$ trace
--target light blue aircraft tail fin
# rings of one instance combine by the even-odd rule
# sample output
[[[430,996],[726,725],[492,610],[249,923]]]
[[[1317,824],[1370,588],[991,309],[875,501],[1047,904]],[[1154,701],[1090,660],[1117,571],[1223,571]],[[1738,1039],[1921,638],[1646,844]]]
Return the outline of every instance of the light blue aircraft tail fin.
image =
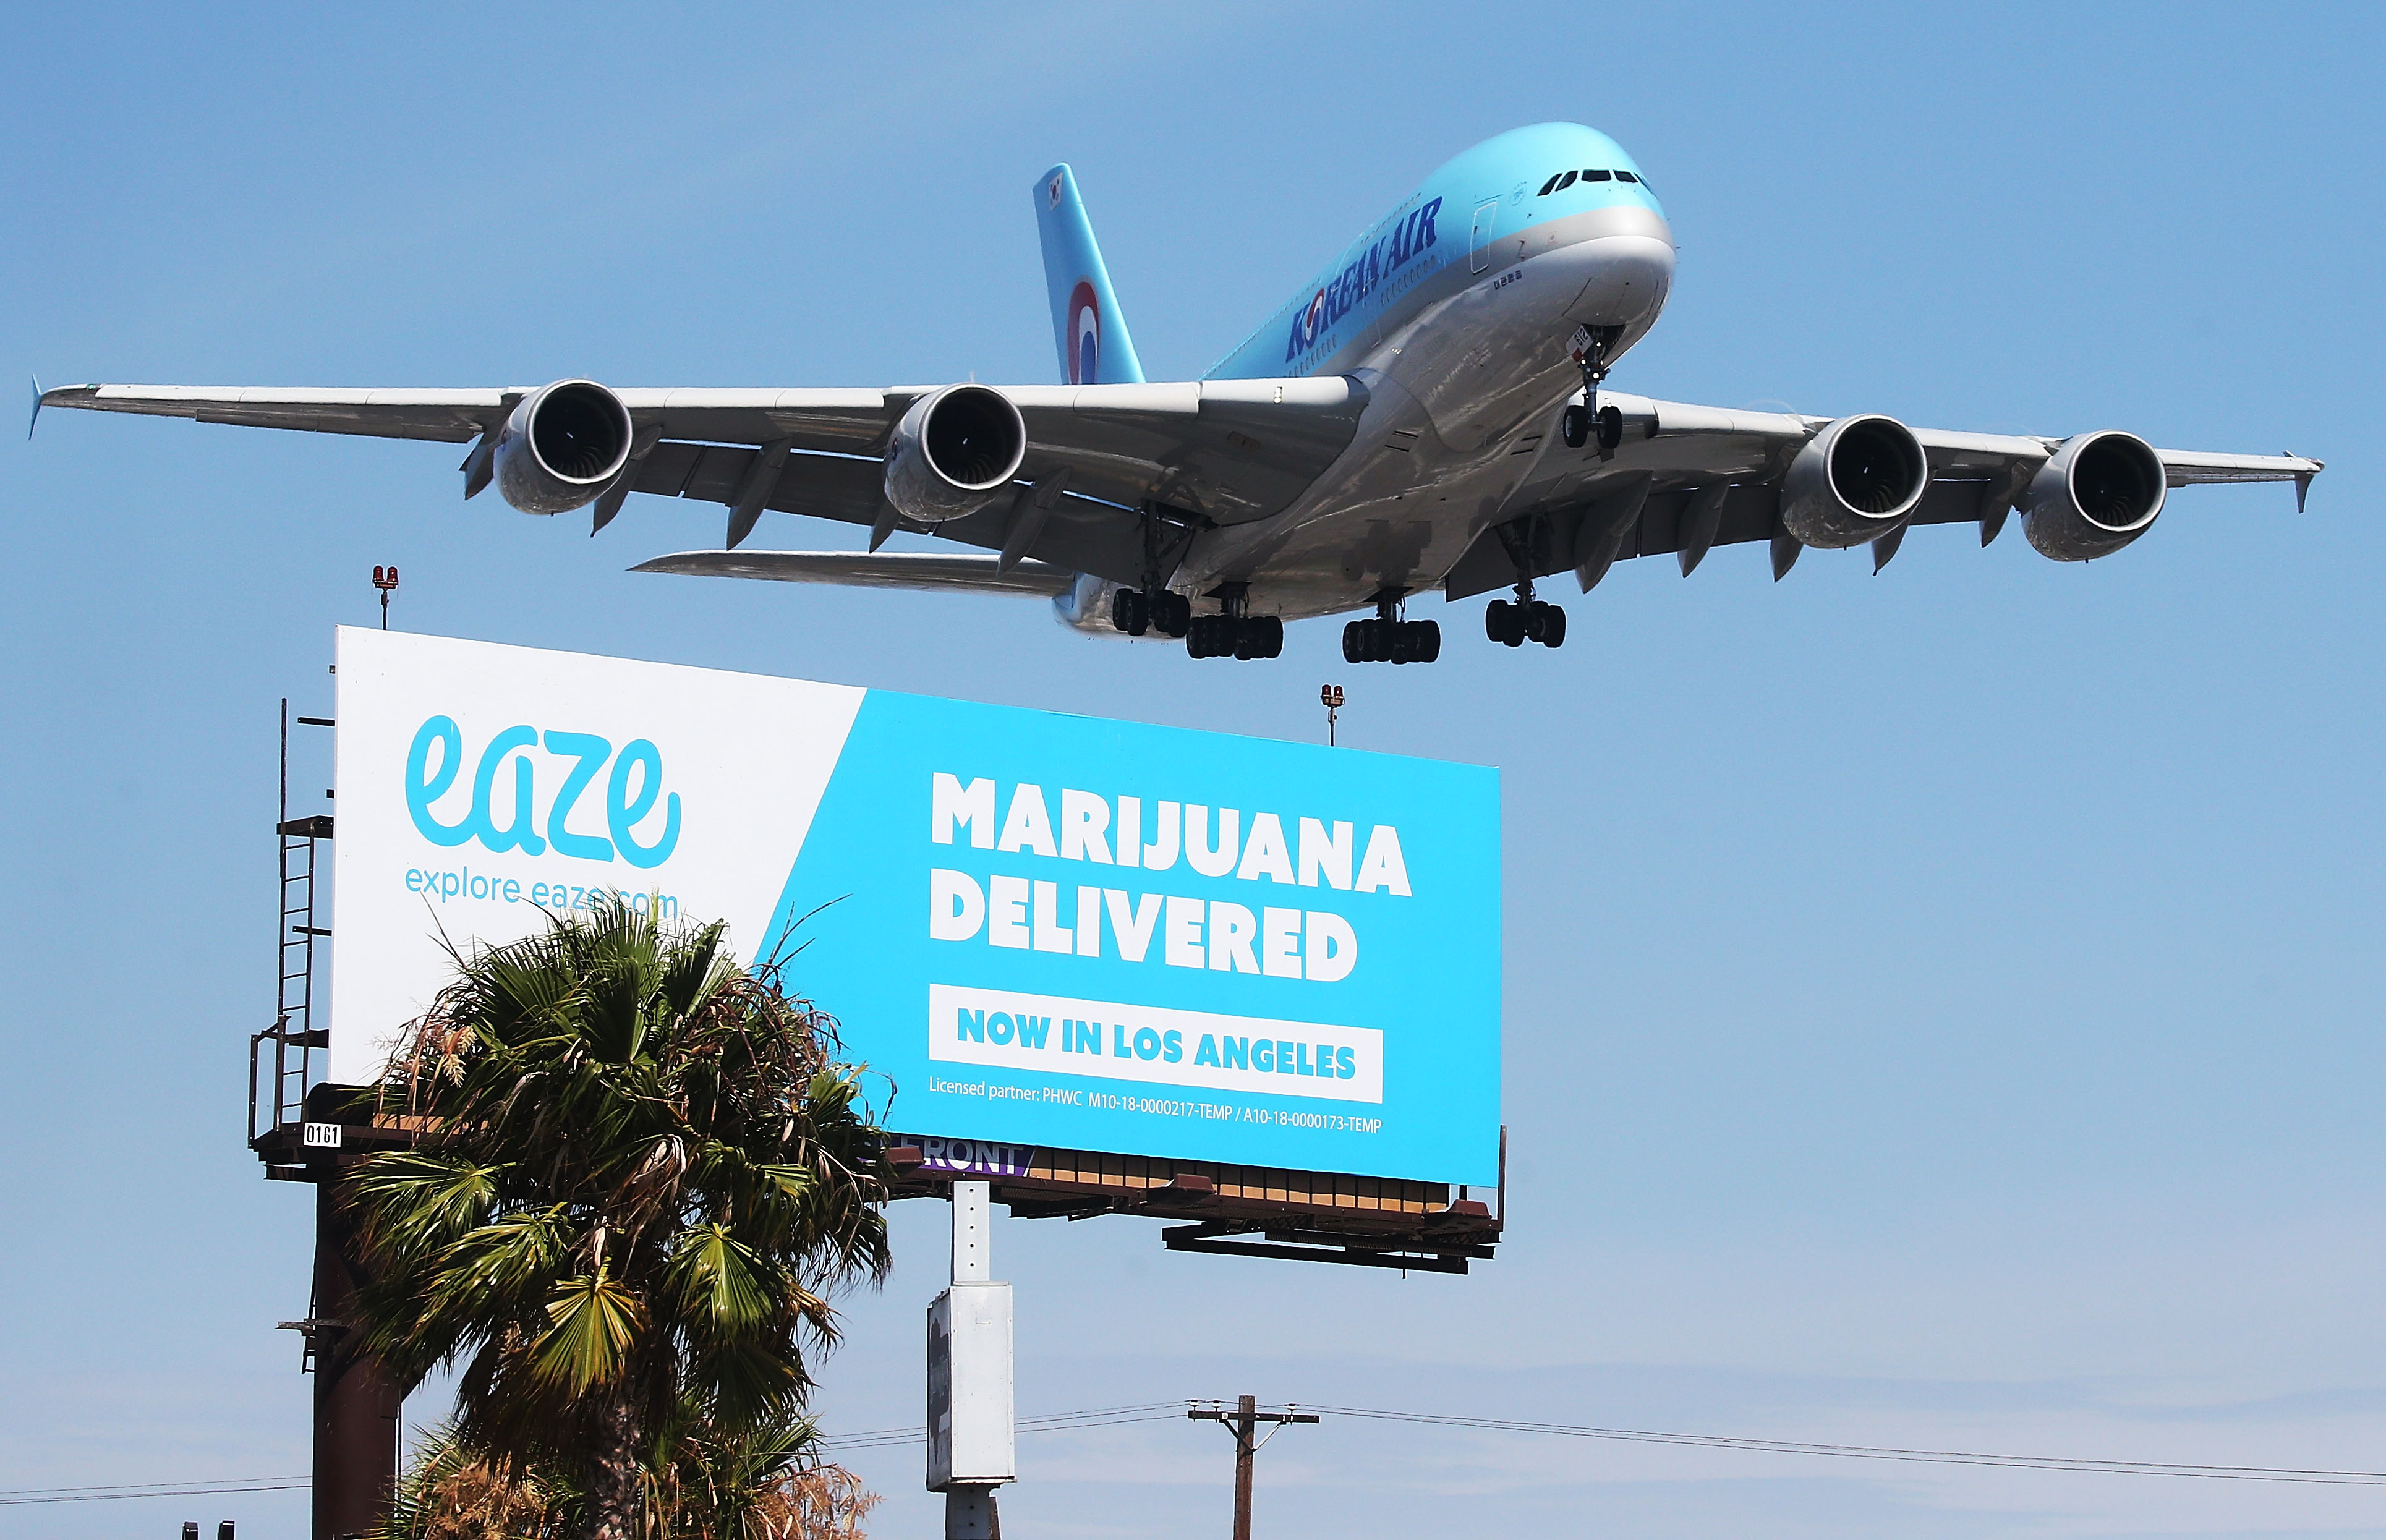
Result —
[[[1069,383],[1143,382],[1145,377],[1112,288],[1070,167],[1064,163],[1052,168],[1037,182],[1034,194],[1062,379]]]

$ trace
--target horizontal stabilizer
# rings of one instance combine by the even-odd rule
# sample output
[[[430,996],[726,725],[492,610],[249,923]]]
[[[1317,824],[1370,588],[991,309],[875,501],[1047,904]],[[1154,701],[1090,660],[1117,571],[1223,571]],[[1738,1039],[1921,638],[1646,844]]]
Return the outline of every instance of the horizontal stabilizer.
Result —
[[[1076,582],[1074,572],[1049,563],[1024,559],[1007,571],[999,570],[999,557],[930,553],[885,553],[699,550],[661,556],[637,565],[630,570],[927,591],[968,590],[1054,597],[1068,592]]]

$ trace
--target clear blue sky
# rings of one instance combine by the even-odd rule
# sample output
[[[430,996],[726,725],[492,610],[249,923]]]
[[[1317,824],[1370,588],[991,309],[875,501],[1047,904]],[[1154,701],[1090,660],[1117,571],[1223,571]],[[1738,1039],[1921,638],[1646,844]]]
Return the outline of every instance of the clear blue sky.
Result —
[[[274,701],[327,707],[330,627],[372,618],[371,564],[401,563],[405,627],[1293,737],[1319,733],[1318,682],[1346,683],[1348,742],[1499,764],[1505,790],[1511,1244],[1463,1281],[1169,1256],[1141,1221],[1004,1225],[997,1271],[1019,1283],[1022,1412],[1232,1395],[1827,1441],[2268,1465],[2386,1464],[2380,813],[2380,13],[2371,7],[1212,5],[1190,7],[27,7],[0,61],[0,365],[52,382],[756,384],[1051,380],[1055,368],[1027,189],[1050,161],[1074,162],[1152,374],[1198,372],[1435,163],[1498,130],[1563,117],[1612,132],[1651,170],[1683,245],[1670,312],[1614,383],[1672,399],[1890,412],[1920,425],[2055,432],[2119,425],[2163,444],[2329,459],[2303,517],[2285,488],[2189,490],[2137,547],[2088,568],[1928,530],[1877,579],[1861,553],[1811,556],[1777,587],[1755,547],[1618,570],[1574,615],[1563,653],[1490,647],[1463,605],[1435,668],[1345,668],[1333,625],[1295,626],[1280,662],[1237,666],[1069,636],[1032,605],[626,575],[632,561],[718,539],[722,509],[637,499],[607,534],[458,498],[456,449],[59,413],[0,452],[0,866],[13,893],[0,1098],[0,1488],[303,1471],[308,1387],[279,1321],[305,1310],[308,1195],[264,1182],[241,1145],[243,1040],[270,1018]],[[1332,1423],[1287,1434],[1262,1456],[1262,1516],[1277,1533],[1589,1533],[1638,1536],[2308,1535],[2386,1533],[2386,1493],[1840,1462]],[[1017,1534],[1196,1536],[1224,1527],[1228,1447],[1212,1429],[1166,1424],[1023,1439]],[[920,1415],[922,1308],[945,1268],[941,1208],[912,1205],[887,1290],[855,1299],[821,1402],[834,1428],[903,1426]],[[304,1501],[291,1495],[0,1510],[0,1534],[168,1535],[182,1517],[295,1534]],[[931,1533],[913,1449],[856,1457],[888,1499],[880,1534]],[[815,545],[845,534],[771,514],[757,543]]]

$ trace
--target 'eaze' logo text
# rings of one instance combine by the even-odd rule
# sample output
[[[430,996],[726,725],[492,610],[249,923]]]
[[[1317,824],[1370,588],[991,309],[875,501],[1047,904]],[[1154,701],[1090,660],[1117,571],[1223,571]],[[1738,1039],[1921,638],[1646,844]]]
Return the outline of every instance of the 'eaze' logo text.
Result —
[[[663,759],[654,742],[641,737],[615,752],[609,739],[594,734],[512,726],[496,734],[482,751],[472,777],[470,809],[458,823],[440,822],[433,808],[454,787],[465,760],[463,733],[453,718],[436,714],[421,723],[409,748],[405,773],[406,802],[416,830],[434,845],[452,848],[474,840],[492,852],[517,850],[535,858],[551,847],[559,855],[590,861],[622,860],[640,870],[657,867],[670,857],[681,833],[682,809],[678,793],[662,794]],[[573,808],[610,761],[603,801],[606,835],[577,832],[568,826]],[[496,827],[496,793],[509,759],[512,763],[510,813],[506,828]],[[653,812],[660,798],[662,828],[651,844],[640,844],[636,827]],[[553,787],[543,825],[539,819],[541,786]],[[544,748],[544,773],[532,756]]]

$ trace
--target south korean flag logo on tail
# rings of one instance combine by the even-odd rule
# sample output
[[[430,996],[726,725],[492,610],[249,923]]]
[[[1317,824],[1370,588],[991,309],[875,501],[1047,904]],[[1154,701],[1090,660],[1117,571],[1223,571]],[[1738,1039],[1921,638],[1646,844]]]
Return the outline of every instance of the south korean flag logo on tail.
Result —
[[[1069,379],[1071,384],[1092,384],[1099,382],[1100,334],[1100,306],[1090,279],[1080,278],[1071,293],[1067,317]]]

